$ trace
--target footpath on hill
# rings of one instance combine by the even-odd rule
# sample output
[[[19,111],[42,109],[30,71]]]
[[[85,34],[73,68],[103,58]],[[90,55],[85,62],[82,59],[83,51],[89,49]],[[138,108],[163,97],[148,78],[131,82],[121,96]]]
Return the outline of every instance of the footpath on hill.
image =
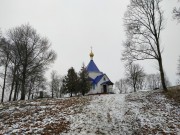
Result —
[[[72,123],[70,127],[70,130],[66,133],[64,134],[70,134],[75,135],[75,134],[79,135],[81,134],[85,135],[92,134],[108,134],[106,135],[113,134],[119,134],[121,131],[123,127],[121,125],[122,119],[124,112],[125,99],[125,95],[123,94],[116,94],[118,95],[112,94],[114,95],[100,95],[92,96],[92,99],[89,105],[85,106],[82,111],[82,113],[75,115],[69,118],[69,121]]]

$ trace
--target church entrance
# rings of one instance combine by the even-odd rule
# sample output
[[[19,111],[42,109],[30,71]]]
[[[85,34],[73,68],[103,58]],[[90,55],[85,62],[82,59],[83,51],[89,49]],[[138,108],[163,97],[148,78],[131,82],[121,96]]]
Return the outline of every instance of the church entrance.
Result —
[[[107,93],[107,85],[103,85],[103,92],[106,93]]]

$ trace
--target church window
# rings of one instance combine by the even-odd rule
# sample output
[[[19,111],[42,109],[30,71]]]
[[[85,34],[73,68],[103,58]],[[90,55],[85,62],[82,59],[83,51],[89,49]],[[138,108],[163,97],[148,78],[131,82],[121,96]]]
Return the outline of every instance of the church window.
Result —
[[[95,90],[95,85],[93,85],[93,89]]]

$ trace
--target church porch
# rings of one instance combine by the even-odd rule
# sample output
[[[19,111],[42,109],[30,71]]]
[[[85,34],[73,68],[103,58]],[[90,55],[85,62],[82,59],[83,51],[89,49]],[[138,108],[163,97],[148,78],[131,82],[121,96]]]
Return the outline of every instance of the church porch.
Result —
[[[113,88],[113,83],[110,81],[106,81],[108,82],[103,82],[101,85],[101,93],[108,93],[112,92]]]

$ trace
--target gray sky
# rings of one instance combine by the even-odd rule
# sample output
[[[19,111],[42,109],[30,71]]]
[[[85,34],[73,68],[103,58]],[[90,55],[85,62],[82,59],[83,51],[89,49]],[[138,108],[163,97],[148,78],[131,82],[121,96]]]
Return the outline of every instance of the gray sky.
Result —
[[[57,70],[62,75],[66,74],[68,69],[73,66],[79,72],[83,62],[87,65],[89,61],[90,46],[93,46],[94,60],[100,70],[108,75],[110,79],[114,82],[123,77],[124,77],[124,64],[121,60],[121,53],[123,49],[122,44],[125,39],[125,34],[123,24],[123,17],[129,0],[0,0],[0,29],[4,32],[10,28],[23,24],[28,23],[34,27],[42,36],[48,37],[52,44],[52,47],[59,56],[51,68]],[[177,0],[164,0],[162,3],[162,7],[164,11],[164,16],[166,20],[165,30],[163,32],[161,42],[164,48],[163,57],[163,63],[166,74],[172,83],[175,84],[177,67],[177,61],[180,54],[180,23],[172,19],[172,13],[173,7],[177,5]],[[153,61],[148,60],[139,63],[145,68],[146,73],[157,73],[157,64]]]

